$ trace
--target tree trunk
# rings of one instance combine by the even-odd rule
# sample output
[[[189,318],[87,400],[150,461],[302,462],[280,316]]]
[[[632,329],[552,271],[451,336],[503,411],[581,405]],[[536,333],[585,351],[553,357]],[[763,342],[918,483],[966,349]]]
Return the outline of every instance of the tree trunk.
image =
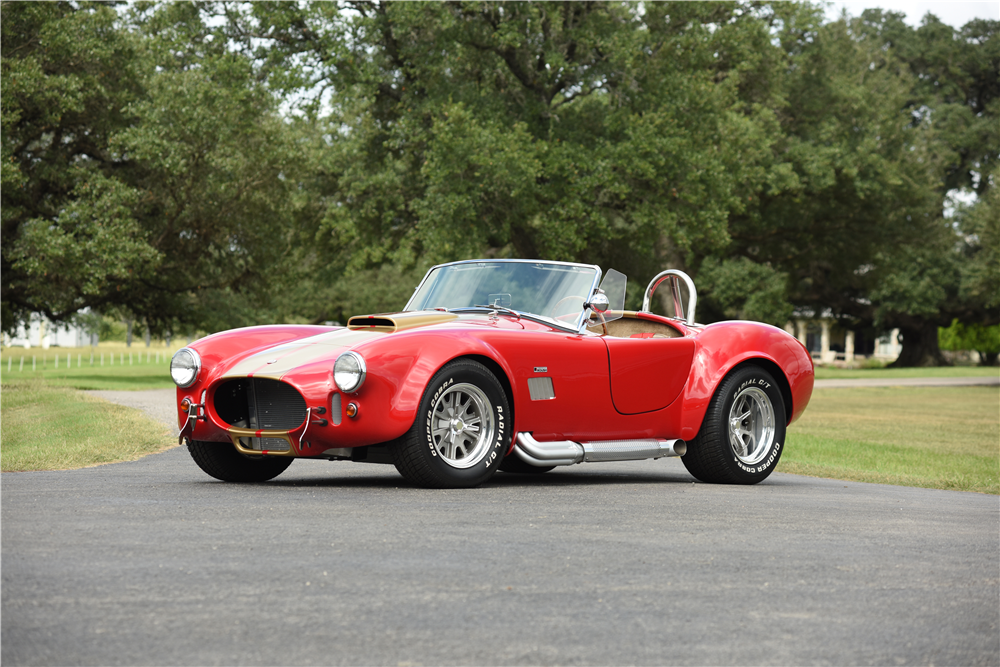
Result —
[[[924,322],[913,326],[899,327],[902,341],[902,349],[898,358],[888,367],[921,367],[948,366],[952,365],[944,356],[940,350],[938,338],[938,325],[934,322]]]
[[[997,365],[998,357],[1000,357],[1000,353],[994,352],[989,352],[977,351],[980,358],[980,366],[987,366],[991,367]]]
[[[127,329],[126,336],[126,345],[129,349],[131,347],[133,338],[133,320],[129,318],[126,322]]]

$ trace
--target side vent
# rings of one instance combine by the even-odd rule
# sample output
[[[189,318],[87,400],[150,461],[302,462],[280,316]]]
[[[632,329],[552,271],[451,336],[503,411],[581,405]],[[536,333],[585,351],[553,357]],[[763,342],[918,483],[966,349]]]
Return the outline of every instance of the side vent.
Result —
[[[555,395],[551,377],[536,377],[527,379],[530,397],[532,401],[554,399]]]
[[[338,426],[341,424],[342,418],[342,401],[340,393],[333,393],[331,401],[331,421],[333,425]]]

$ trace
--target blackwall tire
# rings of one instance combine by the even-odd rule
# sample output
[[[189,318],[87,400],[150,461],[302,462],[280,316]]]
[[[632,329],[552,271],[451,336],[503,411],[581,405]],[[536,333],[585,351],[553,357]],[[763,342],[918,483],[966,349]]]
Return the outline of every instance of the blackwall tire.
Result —
[[[688,451],[681,459],[688,471],[699,480],[710,483],[741,484],[756,484],[767,478],[777,465],[785,444],[786,412],[781,393],[773,377],[759,366],[748,365],[737,369],[725,378],[715,392],[698,435],[688,445]]]
[[[460,359],[450,363],[437,372],[427,385],[414,423],[410,430],[389,447],[396,469],[408,480],[418,485],[431,488],[466,488],[480,485],[492,477],[499,467],[510,444],[511,415],[506,395],[499,382],[489,369],[474,360]]]
[[[244,483],[249,482],[263,482],[276,477],[291,465],[293,459],[289,457],[258,457],[252,458],[239,453],[232,444],[220,442],[188,441],[188,449],[192,457],[199,467],[210,476],[223,481]]]

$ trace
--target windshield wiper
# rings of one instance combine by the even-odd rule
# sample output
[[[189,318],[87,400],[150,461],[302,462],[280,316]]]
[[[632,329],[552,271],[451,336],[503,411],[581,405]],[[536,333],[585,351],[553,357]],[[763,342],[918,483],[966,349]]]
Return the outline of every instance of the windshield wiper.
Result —
[[[520,313],[504,306],[496,305],[474,305],[473,308],[484,308],[492,310],[491,317],[501,311],[513,316],[519,321],[521,317]]]
[[[569,332],[577,332],[577,330],[573,327],[544,316],[528,313],[522,313],[503,306],[478,305],[448,308],[446,312],[459,312],[486,309],[492,311],[491,315],[502,311],[515,317],[518,321],[523,318],[531,321],[540,323],[546,326],[553,326],[559,329]]]
[[[483,309],[493,311],[490,313],[492,317],[501,311],[514,317],[519,321],[523,315],[519,312],[504,306],[494,305],[476,305],[452,308],[447,309],[447,312],[458,312]]]

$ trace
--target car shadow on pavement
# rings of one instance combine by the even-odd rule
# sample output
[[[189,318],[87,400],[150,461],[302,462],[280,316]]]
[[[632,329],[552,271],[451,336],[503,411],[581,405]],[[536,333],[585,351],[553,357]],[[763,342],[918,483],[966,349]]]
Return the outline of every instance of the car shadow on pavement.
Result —
[[[687,474],[668,471],[653,474],[645,473],[600,471],[593,472],[551,473],[537,475],[531,474],[516,474],[500,472],[484,484],[474,488],[484,489],[501,488],[529,488],[620,485],[629,486],[652,485],[689,485],[696,482]],[[398,475],[394,469],[390,468],[383,473],[373,473],[340,475],[332,471],[327,475],[319,476],[278,478],[266,482],[238,484],[242,488],[250,487],[271,488],[368,488],[377,489],[398,488],[423,489]],[[202,484],[216,484],[220,482],[206,478]]]

